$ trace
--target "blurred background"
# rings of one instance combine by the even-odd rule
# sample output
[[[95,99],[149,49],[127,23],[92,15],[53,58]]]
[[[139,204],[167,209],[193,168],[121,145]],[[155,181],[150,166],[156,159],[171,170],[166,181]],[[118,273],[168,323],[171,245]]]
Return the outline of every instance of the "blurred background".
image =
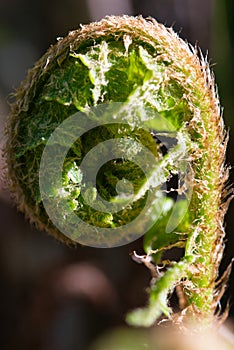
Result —
[[[70,248],[62,245],[46,234],[31,227],[11,204],[8,193],[1,186],[0,197],[0,349],[5,350],[86,350],[94,340],[109,329],[124,325],[124,316],[128,310],[144,304],[147,299],[146,288],[149,284],[150,274],[144,267],[131,260],[131,254],[135,249],[139,254],[143,253],[141,239],[126,246],[112,249],[97,249],[85,247]],[[151,16],[168,26],[172,26],[182,37],[194,45],[199,44],[205,56],[208,52],[211,65],[215,73],[224,112],[225,123],[230,130],[230,139],[227,160],[228,164],[233,164],[234,154],[233,140],[234,118],[234,2],[230,0],[110,0],[49,0],[0,0],[0,99],[1,145],[3,141],[3,125],[9,110],[10,95],[25,76],[27,71],[34,63],[58,37],[65,36],[69,30],[77,29],[80,23],[85,24],[109,14],[118,15],[122,14]],[[234,253],[234,205],[231,204],[226,220],[227,245],[221,270],[224,270]],[[234,273],[232,273],[227,295],[231,296],[230,317],[234,317]],[[233,183],[233,173],[230,179]]]

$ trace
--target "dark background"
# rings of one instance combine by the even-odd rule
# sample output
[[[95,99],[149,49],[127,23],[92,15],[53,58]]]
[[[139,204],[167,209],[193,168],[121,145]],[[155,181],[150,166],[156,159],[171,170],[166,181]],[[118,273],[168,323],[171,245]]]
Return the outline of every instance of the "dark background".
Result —
[[[146,291],[150,277],[149,272],[144,267],[133,262],[130,255],[134,249],[142,254],[142,243],[141,239],[126,246],[112,249],[97,249],[86,247],[70,248],[62,245],[43,232],[39,232],[30,226],[11,204],[8,193],[1,189],[0,196],[0,349],[29,350],[85,350],[94,339],[110,328],[124,324],[124,315],[130,309],[146,303]],[[108,14],[126,14],[152,16],[168,26],[172,26],[184,38],[193,44],[199,44],[204,54],[208,53],[212,67],[215,72],[227,127],[231,129],[227,160],[228,164],[233,164],[234,151],[233,140],[234,120],[233,116],[234,104],[234,65],[233,61],[234,47],[234,2],[230,0],[91,0],[84,1],[76,0],[34,0],[0,0],[0,100],[1,144],[3,140],[3,127],[5,118],[9,110],[9,96],[25,76],[27,71],[33,64],[59,36],[65,36],[69,30],[78,28],[80,23],[84,24]],[[223,271],[234,254],[234,207],[232,203],[226,218],[227,244],[222,269]],[[232,273],[227,294],[231,297],[230,317],[234,317],[234,285]]]

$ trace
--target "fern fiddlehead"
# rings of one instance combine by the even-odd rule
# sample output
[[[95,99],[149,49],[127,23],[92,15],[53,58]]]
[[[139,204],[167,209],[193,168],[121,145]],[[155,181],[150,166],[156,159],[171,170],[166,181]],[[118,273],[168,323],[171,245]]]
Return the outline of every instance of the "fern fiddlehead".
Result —
[[[111,16],[73,32],[53,46],[48,51],[36,64],[18,90],[6,128],[7,140],[5,151],[10,189],[14,193],[20,209],[41,228],[46,230],[62,241],[69,243],[77,242],[97,246],[112,246],[124,244],[147,232],[144,241],[147,259],[156,264],[160,262],[162,252],[175,246],[184,247],[184,256],[177,262],[170,262],[167,270],[156,276],[151,288],[149,305],[128,315],[129,324],[151,326],[162,313],[170,318],[171,310],[168,305],[168,295],[177,285],[181,286],[187,304],[186,314],[211,323],[219,297],[219,291],[216,287],[219,263],[222,256],[224,235],[223,220],[226,209],[224,185],[228,175],[224,163],[227,137],[223,125],[219,102],[212,75],[205,59],[199,59],[195,50],[183,41],[171,30],[151,19],[146,20],[140,17],[115,17]],[[101,145],[89,160],[89,171],[82,170],[82,162],[90,150]],[[176,187],[169,188],[161,185],[174,176],[178,179]],[[100,170],[92,166],[100,153],[107,161],[105,165],[99,158]],[[131,221],[137,219],[145,206],[144,215],[131,227]],[[176,201],[164,195],[174,191],[177,197]],[[96,171],[95,182],[89,175]],[[75,216],[80,218],[86,225],[76,221]],[[149,198],[150,206],[146,205]]]

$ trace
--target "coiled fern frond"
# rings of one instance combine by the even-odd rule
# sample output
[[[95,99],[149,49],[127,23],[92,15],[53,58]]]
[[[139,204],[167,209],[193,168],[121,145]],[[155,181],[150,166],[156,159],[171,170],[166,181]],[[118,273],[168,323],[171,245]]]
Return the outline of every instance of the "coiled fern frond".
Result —
[[[152,267],[154,280],[151,287],[149,305],[130,314],[127,319],[130,324],[151,326],[161,314],[171,317],[172,312],[168,304],[168,296],[177,285],[181,289],[184,300],[184,314],[200,319],[205,322],[211,322],[222,293],[221,282],[217,285],[218,270],[223,251],[224,228],[223,221],[227,206],[228,191],[223,188],[229,174],[224,164],[227,139],[213,75],[206,60],[192,47],[179,38],[172,29],[168,29],[151,18],[146,20],[141,17],[118,17],[110,16],[99,22],[93,23],[71,32],[48,50],[29,72],[26,79],[17,91],[11,113],[7,122],[5,156],[7,165],[9,187],[14,195],[19,208],[40,228],[46,230],[58,239],[67,243],[78,243],[106,247],[124,244],[146,233],[144,241],[146,256],[139,259]],[[89,151],[102,144],[95,155],[102,154],[108,161],[97,169],[91,166],[90,173],[97,171],[96,187],[82,168],[82,162]],[[164,251],[176,246],[184,249],[182,258],[176,262],[170,261],[162,273],[157,273],[157,266]],[[57,180],[56,163],[60,163],[58,152],[65,156],[60,176]],[[150,205],[136,225],[130,226],[131,221],[137,219],[150,197]],[[81,114],[85,119],[82,130],[79,139],[75,140]],[[73,222],[74,218],[71,213],[80,218],[82,223]],[[109,154],[111,145],[105,140],[112,140],[112,159]],[[111,210],[107,211],[107,202],[112,203]],[[45,158],[51,149],[53,157]],[[91,165],[95,163],[95,157],[89,159]],[[67,233],[65,224],[73,229]],[[62,124],[70,119],[72,124]],[[103,116],[107,119],[99,123]],[[153,158],[146,156],[148,151]],[[130,225],[129,231],[124,229]],[[54,217],[61,223],[56,223]]]

